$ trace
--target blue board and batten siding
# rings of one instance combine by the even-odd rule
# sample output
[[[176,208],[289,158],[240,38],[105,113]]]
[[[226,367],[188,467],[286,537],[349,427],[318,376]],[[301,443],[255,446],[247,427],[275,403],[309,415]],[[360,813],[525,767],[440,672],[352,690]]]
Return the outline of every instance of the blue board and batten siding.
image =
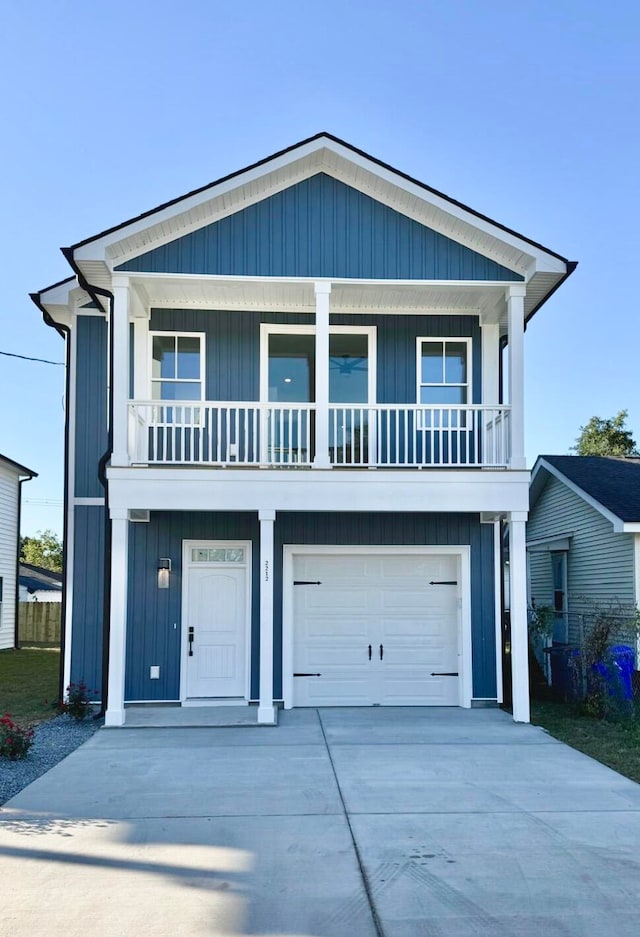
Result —
[[[74,493],[76,497],[104,497],[104,491],[98,476],[98,463],[107,448],[107,326],[102,316],[78,316],[76,330],[75,409],[74,460]]]
[[[213,275],[387,279],[523,281],[522,276],[396,211],[322,172],[242,210],[129,260],[115,269],[124,271]]]
[[[251,694],[254,699],[258,697],[259,655],[259,527],[256,513],[154,513],[148,524],[130,524],[129,593],[125,698],[129,701],[179,700],[182,597],[182,540],[252,541],[252,607]],[[286,513],[277,514],[275,527],[274,612],[274,691],[277,699],[282,695],[282,549],[285,544],[386,545],[471,545],[471,580],[473,679],[474,697],[496,699],[496,661],[493,582],[493,527],[480,524],[478,515],[456,514],[360,514]],[[172,558],[171,588],[162,591],[157,589],[157,560],[160,556]],[[153,665],[160,666],[160,680],[150,680],[148,669]]]
[[[260,323],[297,325],[312,324],[313,320],[309,315],[298,313],[282,313],[165,309],[153,309],[149,328],[153,331],[201,332],[205,334],[206,354],[206,398],[210,400],[250,401],[259,399],[260,370]],[[473,403],[481,403],[481,332],[477,316],[429,315],[364,315],[331,314],[331,324],[341,326],[374,326],[377,330],[377,403],[416,403],[416,337],[472,337]]]
[[[102,674],[104,578],[105,510],[100,504],[74,505],[73,545],[72,549],[73,575],[71,661],[71,681],[84,681],[91,691],[100,691]],[[75,420],[73,466],[73,495],[78,498],[104,498],[104,491],[98,476],[98,464],[107,447],[107,328],[104,318],[98,316],[78,315],[76,329]]]

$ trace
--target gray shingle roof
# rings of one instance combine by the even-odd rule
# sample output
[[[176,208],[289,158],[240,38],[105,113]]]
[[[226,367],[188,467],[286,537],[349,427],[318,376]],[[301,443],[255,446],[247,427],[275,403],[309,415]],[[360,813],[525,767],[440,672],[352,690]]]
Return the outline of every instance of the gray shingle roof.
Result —
[[[603,506],[625,522],[640,522],[640,458],[622,458],[591,456],[568,456],[542,455],[539,459],[543,459]]]

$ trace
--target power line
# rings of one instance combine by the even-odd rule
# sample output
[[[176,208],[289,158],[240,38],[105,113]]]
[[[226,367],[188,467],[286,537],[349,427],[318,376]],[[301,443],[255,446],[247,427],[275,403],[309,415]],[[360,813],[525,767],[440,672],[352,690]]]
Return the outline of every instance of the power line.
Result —
[[[59,366],[65,366],[65,362],[58,362],[40,358],[21,355],[19,354],[0,351],[0,355],[8,356],[25,360],[43,363]]]

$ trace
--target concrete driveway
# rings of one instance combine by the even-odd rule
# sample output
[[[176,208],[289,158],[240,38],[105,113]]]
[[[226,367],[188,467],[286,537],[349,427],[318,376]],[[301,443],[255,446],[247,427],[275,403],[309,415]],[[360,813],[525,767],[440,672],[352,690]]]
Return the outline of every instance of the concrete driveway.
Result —
[[[282,713],[279,728],[128,729],[102,731],[0,810],[1,937],[183,937],[233,937],[247,935],[303,937],[529,937],[637,937],[640,925],[640,787],[530,726],[518,726],[498,710],[378,709],[300,710]]]

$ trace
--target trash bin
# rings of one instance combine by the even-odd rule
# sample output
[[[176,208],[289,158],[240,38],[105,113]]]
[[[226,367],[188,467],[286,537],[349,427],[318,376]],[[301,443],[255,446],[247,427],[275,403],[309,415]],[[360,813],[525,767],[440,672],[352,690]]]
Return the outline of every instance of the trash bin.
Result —
[[[602,682],[610,697],[627,700],[633,699],[633,686],[632,682],[635,665],[635,652],[633,648],[627,645],[615,645],[608,648],[606,656],[603,660],[593,664],[592,669]]]
[[[573,646],[568,644],[554,643],[551,647],[545,648],[545,653],[549,654],[551,667],[551,686],[557,698],[563,701],[573,700],[575,696],[576,681],[575,676],[575,669],[571,666],[570,659],[580,652]]]

